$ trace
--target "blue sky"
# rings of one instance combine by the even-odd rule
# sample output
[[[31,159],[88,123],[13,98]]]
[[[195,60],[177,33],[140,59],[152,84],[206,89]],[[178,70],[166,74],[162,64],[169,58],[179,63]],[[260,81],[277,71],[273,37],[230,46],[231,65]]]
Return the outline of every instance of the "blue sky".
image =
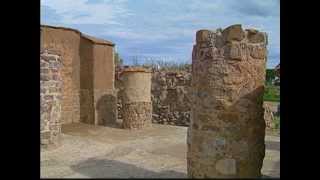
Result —
[[[132,62],[133,57],[137,57],[142,60],[149,59],[182,62],[191,62],[192,47],[195,42],[195,34],[198,29],[209,29],[224,28],[233,24],[242,24],[244,28],[254,28],[268,33],[268,59],[267,66],[271,68],[277,65],[280,60],[280,5],[279,0],[174,0],[41,0],[41,23],[49,25],[70,27],[75,28],[85,33],[104,39],[113,41],[116,45],[117,50],[126,63]]]

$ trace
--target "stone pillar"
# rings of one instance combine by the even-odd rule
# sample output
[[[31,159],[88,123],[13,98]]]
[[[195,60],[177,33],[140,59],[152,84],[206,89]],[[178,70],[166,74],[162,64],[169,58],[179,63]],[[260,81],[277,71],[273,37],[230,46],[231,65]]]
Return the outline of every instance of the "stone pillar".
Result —
[[[125,69],[122,73],[121,76],[123,87],[121,98],[122,98],[122,104],[123,128],[128,129],[141,129],[145,127],[150,127],[152,123],[152,114],[151,91],[151,77],[152,73],[148,70],[143,68],[133,67]]]
[[[47,50],[43,50],[40,55],[40,61],[41,73],[40,85],[41,121],[41,147],[46,147],[44,148],[55,146],[59,144],[59,138],[61,131],[61,109],[62,91],[61,66],[61,61],[59,56],[52,51]]]
[[[259,177],[261,174],[261,170],[265,153],[265,124],[263,114],[263,99],[265,75],[267,35],[265,33],[250,29],[243,30],[241,25],[233,25],[223,30],[219,29],[215,31],[201,30],[196,33],[196,44],[193,49],[192,60],[192,84],[193,98],[191,123],[188,129],[188,135],[187,139],[188,149],[187,155],[188,165],[188,176],[192,178],[228,178]]]

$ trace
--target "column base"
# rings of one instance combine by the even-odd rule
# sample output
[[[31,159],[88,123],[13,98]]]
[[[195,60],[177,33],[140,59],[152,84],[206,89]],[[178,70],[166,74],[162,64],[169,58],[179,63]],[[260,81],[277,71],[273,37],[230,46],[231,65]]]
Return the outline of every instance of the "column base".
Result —
[[[150,127],[152,124],[152,103],[150,102],[133,102],[135,103],[125,104],[123,105],[122,110],[123,120],[122,127],[125,129],[142,129],[148,127]]]

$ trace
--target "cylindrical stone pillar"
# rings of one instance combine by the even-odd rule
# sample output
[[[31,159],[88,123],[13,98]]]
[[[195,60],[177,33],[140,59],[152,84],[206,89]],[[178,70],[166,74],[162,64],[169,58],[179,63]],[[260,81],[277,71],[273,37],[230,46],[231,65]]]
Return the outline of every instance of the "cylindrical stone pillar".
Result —
[[[151,76],[152,74],[150,70],[144,68],[136,67],[129,68],[125,68],[121,74],[121,78],[123,89],[121,94],[122,102],[122,106],[123,128],[128,129],[141,129],[146,127],[150,127],[152,123],[152,113],[151,90]]]
[[[40,55],[40,66],[41,70],[40,79],[40,94],[41,124],[41,131],[40,129],[41,137],[41,147],[47,148],[57,146],[59,143],[59,138],[61,131],[61,112],[62,86],[61,71],[60,73],[61,67],[61,63],[60,56],[55,53],[57,52],[47,50],[43,50]]]
[[[187,142],[188,146],[187,158],[188,162],[188,176],[192,178],[229,178],[260,177],[265,151],[265,123],[263,115],[263,99],[265,75],[267,37],[265,33],[259,32],[251,29],[243,30],[240,25],[233,25],[223,30],[219,29],[215,31],[201,30],[196,33],[196,44],[193,49],[192,60],[192,89],[193,93],[192,114],[191,122],[188,132]]]

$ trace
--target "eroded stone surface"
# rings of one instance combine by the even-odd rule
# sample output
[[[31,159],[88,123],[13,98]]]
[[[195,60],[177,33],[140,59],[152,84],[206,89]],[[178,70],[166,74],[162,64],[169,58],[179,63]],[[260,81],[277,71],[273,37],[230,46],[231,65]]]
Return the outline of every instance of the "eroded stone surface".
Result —
[[[124,121],[123,122],[123,128],[128,129],[141,129],[145,127],[150,127],[152,122],[151,121],[152,111],[152,107],[151,102],[136,102],[138,103],[124,104],[123,106],[122,113]]]
[[[240,25],[235,25],[222,30],[197,32],[197,44],[194,46],[192,56],[192,81],[191,85],[193,94],[191,123],[189,127],[188,140],[188,151],[187,155],[188,163],[188,176],[194,178],[202,178],[231,177],[235,178],[248,177],[259,177],[265,152],[264,138],[265,134],[264,110],[262,105],[264,88],[266,56],[266,34],[251,30],[247,32],[242,29]]]
[[[191,89],[191,71],[186,70],[178,72],[166,71],[157,71],[153,73],[152,80],[152,91],[153,119],[152,119],[154,123],[175,125],[184,126],[188,126],[190,121],[191,101],[190,99],[191,95],[190,87]]]

